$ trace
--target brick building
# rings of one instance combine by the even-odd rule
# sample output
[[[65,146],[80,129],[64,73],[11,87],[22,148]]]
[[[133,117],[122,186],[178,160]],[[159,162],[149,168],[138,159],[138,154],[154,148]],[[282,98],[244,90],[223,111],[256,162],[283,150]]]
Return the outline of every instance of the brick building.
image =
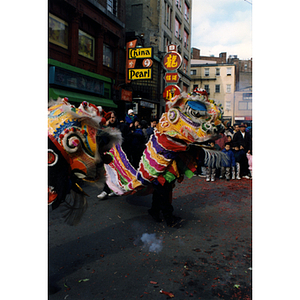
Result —
[[[97,105],[101,105],[106,110],[118,107],[117,103],[119,99],[118,86],[124,81],[125,75],[125,48],[125,0],[49,0],[49,98],[68,97],[70,102],[75,104],[86,100]]]

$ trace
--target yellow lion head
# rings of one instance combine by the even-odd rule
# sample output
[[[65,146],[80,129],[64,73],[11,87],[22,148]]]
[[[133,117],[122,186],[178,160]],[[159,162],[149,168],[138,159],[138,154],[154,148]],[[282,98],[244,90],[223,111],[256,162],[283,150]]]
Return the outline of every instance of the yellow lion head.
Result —
[[[166,103],[166,112],[161,117],[157,126],[157,130],[161,133],[163,133],[173,138],[179,139],[188,144],[193,143],[200,143],[212,139],[216,139],[220,130],[224,128],[221,120],[223,112],[222,106],[215,103],[215,101],[208,99],[207,92],[203,90],[196,89],[193,94],[182,93],[179,95],[174,97]]]

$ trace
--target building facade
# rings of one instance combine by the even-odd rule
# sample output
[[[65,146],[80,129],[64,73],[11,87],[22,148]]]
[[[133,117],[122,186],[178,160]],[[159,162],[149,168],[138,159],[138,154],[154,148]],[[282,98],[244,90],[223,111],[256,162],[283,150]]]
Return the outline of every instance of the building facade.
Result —
[[[234,117],[234,104],[235,82],[235,66],[232,64],[221,64],[211,61],[202,60],[198,60],[192,59],[191,66],[191,71],[192,85],[193,89],[198,87],[204,89],[208,92],[209,98],[215,100],[218,104],[222,104],[224,111],[223,119],[232,121]]]
[[[125,79],[125,0],[50,0],[49,7],[49,98],[56,99],[59,97],[67,97],[71,103],[76,104],[85,100],[94,104],[103,106],[104,110],[114,109],[118,109],[119,86]]]
[[[152,115],[160,116],[165,109],[165,102],[163,99],[162,94],[165,87],[164,76],[166,71],[163,67],[162,62],[163,58],[166,53],[167,46],[171,44],[176,44],[178,51],[182,57],[182,64],[178,72],[180,75],[180,80],[178,84],[182,91],[189,92],[191,83],[190,71],[191,53],[191,20],[192,0],[165,0],[161,1],[149,0],[126,0],[126,24],[127,42],[136,38],[140,46],[145,47],[153,47],[154,55],[153,63],[155,68],[155,77],[151,80],[141,80],[130,83],[133,88],[133,100],[140,109],[144,107],[138,103],[142,100],[142,104],[151,103],[155,106],[152,109]]]
[[[235,55],[230,55],[227,62],[233,63],[236,67],[236,86],[235,97],[234,118],[234,123],[252,123],[252,64],[252,58],[249,60],[241,60]]]
[[[219,54],[219,57],[209,56],[200,56],[200,50],[196,48],[192,48],[192,56],[191,75],[193,83],[193,87],[197,86],[203,88],[208,89],[210,98],[222,103],[224,110],[224,120],[230,120],[232,124],[241,122],[252,123],[252,58],[249,60],[240,60],[237,55],[230,55],[227,60],[227,54],[223,52]]]

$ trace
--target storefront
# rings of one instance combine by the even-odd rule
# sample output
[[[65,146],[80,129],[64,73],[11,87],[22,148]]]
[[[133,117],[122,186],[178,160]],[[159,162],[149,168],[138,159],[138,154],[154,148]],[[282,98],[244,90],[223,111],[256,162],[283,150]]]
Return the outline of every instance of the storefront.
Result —
[[[152,102],[147,99],[133,99],[133,109],[136,115],[138,115],[141,120],[145,120],[150,124],[151,119],[156,118],[158,118],[158,103]]]
[[[63,98],[67,96],[69,102],[77,106],[83,101],[89,102],[98,106],[102,106],[106,110],[114,109],[118,106],[112,101],[112,89],[113,79],[100,75],[51,59],[49,59],[49,100],[51,99],[55,100],[59,97]]]

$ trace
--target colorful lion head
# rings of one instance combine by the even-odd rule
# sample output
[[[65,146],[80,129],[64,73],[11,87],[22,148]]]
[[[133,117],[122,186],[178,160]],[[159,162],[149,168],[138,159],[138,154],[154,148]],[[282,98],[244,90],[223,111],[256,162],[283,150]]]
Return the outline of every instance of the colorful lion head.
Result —
[[[209,99],[206,91],[202,89],[195,89],[192,95],[184,93],[174,97],[166,103],[166,111],[160,119],[156,129],[160,132],[189,144],[194,143],[201,143],[211,139],[216,139],[220,131],[223,127],[221,120],[223,112],[223,109],[221,105],[217,105],[214,100]]]

